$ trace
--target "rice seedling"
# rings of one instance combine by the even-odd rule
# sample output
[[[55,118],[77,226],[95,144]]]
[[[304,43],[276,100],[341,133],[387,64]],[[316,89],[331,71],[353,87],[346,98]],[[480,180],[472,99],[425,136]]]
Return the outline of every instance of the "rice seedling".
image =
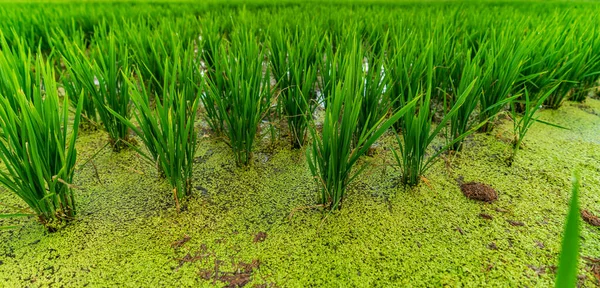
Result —
[[[215,78],[216,65],[218,54],[220,50],[221,43],[226,38],[225,29],[221,26],[221,22],[213,18],[210,18],[206,21],[201,22],[201,37],[200,45],[201,51],[199,51],[205,67],[207,72],[207,77],[211,78]]]
[[[450,69],[458,72],[459,76],[451,76],[454,81],[450,81],[451,88],[449,92],[449,100],[444,99],[444,108],[447,110],[452,108],[459,101],[461,96],[466,93],[466,97],[463,103],[454,115],[450,118],[447,139],[448,143],[453,143],[449,149],[459,152],[462,148],[463,139],[468,135],[478,130],[485,125],[496,115],[494,114],[487,119],[482,119],[482,117],[476,117],[475,113],[483,95],[484,88],[482,79],[489,79],[492,70],[484,70],[482,65],[486,48],[486,44],[482,44],[480,52],[471,57],[473,53],[471,48],[454,57],[461,60],[456,61],[455,65],[460,66],[460,69]],[[498,103],[486,108],[488,109],[478,112],[480,114],[487,112],[491,109],[501,108],[519,95],[515,95],[502,100],[498,100]],[[454,80],[458,80],[458,86],[455,87]]]
[[[268,70],[263,74],[263,68],[262,61],[265,55],[252,34],[245,31],[232,34],[231,46],[221,45],[215,64],[215,73],[213,78],[206,78],[207,86],[206,92],[200,96],[206,110],[213,109],[213,113],[207,113],[208,120],[213,128],[222,124],[229,145],[232,149],[238,166],[245,166],[249,164],[252,157],[252,148],[261,122],[271,105],[271,89],[269,84],[270,78]]]
[[[129,79],[131,99],[138,112],[134,116],[139,127],[132,121],[124,117],[114,110],[108,108],[111,113],[130,128],[141,140],[145,145],[147,152],[135,147],[133,148],[158,168],[160,174],[168,180],[173,189],[173,196],[178,212],[180,208],[179,200],[191,194],[191,185],[194,155],[197,148],[196,141],[197,137],[194,127],[199,100],[196,96],[198,86],[194,81],[194,76],[191,70],[187,70],[186,75],[177,75],[183,71],[181,67],[187,65],[193,65],[192,57],[183,57],[189,61],[182,61],[177,52],[172,58],[165,59],[163,75],[165,80],[161,86],[162,95],[156,95],[152,104],[150,94],[143,84],[138,89],[134,78]],[[139,81],[143,81],[142,75],[138,72]]]
[[[366,153],[370,146],[382,135],[401,117],[408,111],[414,107],[418,97],[409,102],[386,120],[385,118],[371,119],[374,123],[369,131],[363,131],[353,147],[353,139],[357,129],[357,125],[363,99],[362,95],[364,87],[362,79],[361,63],[357,47],[353,47],[345,58],[349,61],[345,66],[344,81],[336,81],[335,89],[332,90],[333,95],[327,98],[327,106],[321,134],[319,135],[313,124],[311,127],[312,143],[306,154],[310,170],[320,191],[320,204],[331,210],[340,209],[345,195],[347,186],[363,171],[366,165],[354,170],[353,169],[359,158]]]
[[[65,97],[61,106],[54,74],[49,64],[39,58],[34,62],[35,73],[30,86],[32,94],[27,96],[22,88],[12,94],[0,94],[0,124],[2,128],[0,136],[0,158],[5,167],[0,170],[0,183],[26,203],[30,210],[25,213],[17,213],[11,216],[36,215],[40,222],[51,232],[63,223],[73,218],[77,213],[73,191],[73,179],[77,154],[75,145],[82,106],[81,100],[74,114],[73,127],[69,130],[69,97]],[[3,71],[10,70],[16,67],[0,66]]]
[[[333,45],[330,38],[326,35],[324,39],[324,55],[318,59],[318,68],[319,72],[318,81],[318,91],[320,92],[323,104],[326,108],[329,102],[328,100],[333,93],[333,91],[335,88],[336,84],[334,79],[343,79],[343,76],[339,75],[342,69],[336,64],[338,63],[337,58],[339,58],[338,54],[334,50]]]
[[[402,42],[398,39],[394,37],[392,42],[390,51],[392,56],[389,57],[384,70],[389,74],[390,79],[389,92],[392,98],[392,109],[399,109],[414,96],[427,76],[427,57],[420,57],[423,50],[425,41],[423,35],[412,32],[407,36],[416,40],[409,42]],[[400,129],[403,120],[396,122],[395,128]]]
[[[100,30],[95,42],[97,46],[92,50],[89,59],[79,47],[69,47],[69,54],[77,55],[64,60],[73,74],[73,81],[77,81],[80,86],[84,88],[84,93],[90,93],[102,124],[110,137],[109,141],[114,151],[118,151],[129,146],[128,143],[132,141],[127,126],[110,112],[108,108],[116,112],[124,118],[129,119],[131,115],[130,97],[128,91],[128,84],[125,78],[128,73],[129,65],[128,47],[122,43],[117,44],[114,34]]]
[[[548,71],[548,77],[551,77],[554,82],[560,83],[555,92],[546,99],[545,105],[553,109],[560,107],[580,81],[584,80],[589,73],[594,71],[589,70],[594,67],[593,63],[598,56],[593,54],[592,48],[585,39],[578,39],[580,34],[585,34],[585,32],[573,31],[580,28],[574,27],[568,27],[567,29],[576,33],[560,33],[555,30],[545,32],[552,34],[551,41],[546,42],[550,50],[550,56],[537,56],[537,58],[541,58],[545,60],[543,63]],[[587,27],[582,29],[589,29]]]
[[[377,122],[372,120],[380,119],[389,113],[391,106],[391,102],[389,84],[389,76],[385,72],[385,52],[388,46],[388,34],[384,34],[380,38],[372,40],[373,42],[364,53],[366,61],[363,66],[362,81],[364,81],[361,97],[363,97],[357,125],[357,130],[354,135],[353,144],[357,145],[360,138],[364,132],[371,131],[373,127]],[[359,54],[362,60],[364,54]]]
[[[569,100],[580,102],[583,102],[591,92],[595,91],[597,81],[600,74],[600,42],[598,39],[599,35],[598,28],[592,27],[588,34],[588,35],[583,36],[578,40],[589,46],[591,53],[588,54],[585,61],[587,69],[586,73],[582,76],[576,89]]]
[[[559,108],[566,99],[571,91],[579,82],[571,79],[580,79],[582,75],[574,76],[572,74],[576,73],[578,74],[586,68],[583,68],[585,59],[584,54],[579,54],[574,51],[572,55],[565,56],[563,64],[559,66],[560,68],[553,70],[562,72],[555,77],[555,81],[559,83],[557,89],[546,100],[544,104],[550,108],[555,109]]]
[[[460,151],[462,147],[462,139],[464,139],[464,135],[474,129],[477,129],[486,122],[476,122],[471,117],[478,104],[482,89],[481,82],[477,80],[482,76],[483,72],[479,63],[482,54],[477,54],[473,60],[470,56],[462,56],[465,58],[459,82],[457,87],[453,87],[451,91],[449,103],[445,103],[444,107],[452,107],[458,103],[461,99],[459,98],[467,92],[464,102],[460,107],[455,114],[450,117],[450,122],[449,133],[447,140],[453,143],[450,148],[451,150]],[[472,50],[468,49],[465,55],[470,55]]]
[[[516,88],[518,81],[522,81],[521,77],[527,58],[528,45],[519,45],[519,43],[513,40],[515,36],[508,32],[493,30],[490,33],[487,49],[483,50],[486,55],[483,55],[484,63],[482,69],[489,72],[485,73],[480,80],[483,91],[479,101],[480,109],[479,120],[486,123],[479,130],[483,132],[490,132],[494,127],[494,118],[511,100],[511,95]],[[526,74],[533,75],[536,73]]]
[[[80,66],[70,65],[66,65],[66,74],[62,79],[62,86],[65,90],[66,94],[70,97],[70,103],[76,107],[78,104],[79,96],[83,94],[82,100],[83,102],[83,106],[82,115],[83,121],[91,126],[96,126],[98,121],[96,106],[92,97],[91,93],[87,92],[85,86],[82,81],[78,81],[77,76],[77,69]],[[81,34],[71,38],[67,37],[62,30],[56,32],[55,42],[54,40],[52,43],[54,51],[61,54],[64,63],[78,63],[80,57],[84,56],[78,50],[71,47],[75,47],[82,49],[87,46]]]
[[[119,36],[126,39],[132,55],[132,63],[136,65],[139,69],[139,73],[146,80],[145,84],[150,92],[154,94],[162,95],[162,86],[164,82],[165,66],[165,59],[172,58],[175,53],[183,54],[182,51],[187,49],[192,46],[193,40],[198,37],[198,32],[188,28],[196,25],[196,18],[185,18],[182,20],[168,21],[171,19],[161,19],[160,24],[153,28],[146,18],[133,23],[125,22],[123,29],[116,30],[126,35]],[[177,34],[172,32],[177,30]]]
[[[10,97],[7,95],[15,95],[21,92],[29,99],[34,94],[33,83],[35,76],[31,68],[31,67],[35,65],[32,54],[18,38],[14,44],[15,45],[9,45],[5,36],[1,31],[0,34],[0,67],[4,67],[0,71],[0,95],[6,95],[16,109],[19,105],[14,97]]]
[[[576,86],[578,82],[587,72],[586,54],[590,53],[590,47],[580,47],[579,43],[571,33],[563,33],[558,31],[569,30],[572,28],[562,26],[561,24],[556,23],[547,27],[541,27],[526,37],[522,46],[533,47],[537,49],[529,49],[528,54],[529,60],[527,64],[523,69],[522,73],[525,77],[522,81],[522,87],[526,88],[531,95],[536,95],[544,92],[556,85],[555,93],[549,96],[544,104],[548,107],[555,109],[561,106],[571,90]],[[564,17],[566,16],[558,14],[553,17]],[[523,107],[518,107],[518,111],[522,111]]]
[[[317,103],[315,87],[317,79],[316,54],[320,45],[319,40],[316,33],[308,33],[302,32],[296,29],[293,36],[287,36],[289,32],[278,30],[272,33],[270,41],[271,47],[270,61],[272,69],[272,74],[277,82],[279,92],[277,99],[280,114],[286,119],[290,133],[292,147],[296,149],[304,145],[306,138],[308,124],[317,106]]]
[[[443,21],[436,21],[432,23],[432,40],[434,43],[435,49],[433,49],[433,61],[435,68],[433,72],[433,88],[440,88],[432,91],[432,95],[433,99],[438,99],[442,96],[443,92],[451,88],[451,83],[456,80],[455,76],[460,73],[462,66],[458,62],[462,61],[462,54],[466,51],[462,51],[463,43],[457,39],[457,32],[454,26],[459,24],[449,25],[446,24],[447,19],[440,19]]]
[[[224,39],[225,38],[223,29],[219,24],[220,22],[210,18],[210,21],[202,21],[202,28],[200,45],[202,49],[200,52],[200,56],[203,62],[206,72],[207,81],[219,89],[224,89],[226,84],[223,75],[217,75],[217,68],[222,69],[222,67],[217,67],[219,59],[219,53],[224,51],[221,46],[226,45]],[[225,120],[218,107],[217,98],[206,95],[201,98],[204,109],[205,118],[211,129],[215,135],[222,136],[225,132]]]
[[[515,157],[521,146],[523,140],[530,127],[536,122],[537,122],[559,128],[566,129],[566,128],[541,120],[535,116],[536,112],[541,108],[543,104],[555,91],[560,86],[557,84],[549,90],[538,96],[530,97],[529,91],[525,88],[523,100],[515,100],[511,105],[511,110],[513,121],[513,132],[514,136],[513,143],[512,152],[508,159],[509,166],[512,165]],[[519,103],[523,108],[520,118],[516,108]]]
[[[563,236],[561,253],[560,253],[555,287],[565,288],[570,287],[577,287],[578,272],[578,268],[580,228],[579,198],[580,176],[578,171],[574,171],[572,178],[572,189],[570,202]]]
[[[448,121],[456,114],[469,96],[476,82],[474,79],[456,99],[450,109],[436,127],[432,129],[433,113],[431,107],[431,99],[433,88],[433,57],[431,41],[424,49],[425,50],[420,57],[426,59],[427,67],[427,73],[426,86],[423,97],[416,96],[423,93],[422,84],[418,84],[415,88],[408,87],[408,91],[413,91],[414,95],[409,95],[398,97],[401,105],[406,106],[408,101],[414,101],[414,99],[419,99],[416,106],[411,106],[400,120],[400,125],[402,140],[396,133],[396,137],[399,148],[399,154],[394,148],[392,151],[397,163],[401,170],[401,182],[406,185],[411,186],[417,185],[424,174],[438,158],[441,153],[449,149],[456,143],[460,141],[472,131],[467,132],[454,138],[455,139],[432,154],[428,155],[427,151],[428,147],[445,126]],[[405,67],[404,69],[410,69],[409,67]],[[405,70],[406,73],[410,72]]]

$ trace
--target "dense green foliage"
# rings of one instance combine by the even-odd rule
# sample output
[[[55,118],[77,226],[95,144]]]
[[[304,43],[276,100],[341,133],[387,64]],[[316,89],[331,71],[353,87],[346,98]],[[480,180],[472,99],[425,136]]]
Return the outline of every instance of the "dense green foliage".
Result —
[[[353,167],[361,156],[365,154],[371,145],[391,126],[414,106],[419,97],[413,99],[388,119],[382,116],[378,118],[368,116],[364,127],[373,127],[367,130],[361,130],[357,129],[364,99],[362,93],[365,84],[362,75],[362,54],[356,46],[349,47],[345,56],[346,62],[343,66],[345,68],[343,81],[333,78],[335,85],[331,95],[327,99],[327,105],[321,135],[317,133],[315,127],[311,127],[312,144],[306,154],[311,172],[320,190],[320,204],[331,209],[340,208],[349,183],[363,170],[365,166],[354,171]]]
[[[475,133],[490,133],[499,125],[501,113],[513,122],[512,143],[507,144],[509,166],[513,163],[526,135],[535,122],[565,128],[539,119],[539,109],[557,109],[567,101],[584,102],[589,94],[595,92],[600,73],[599,4],[584,2],[438,2],[426,3],[374,1],[334,2],[323,4],[287,2],[209,3],[59,3],[44,5],[32,3],[0,4],[0,137],[0,182],[29,206],[0,218],[36,215],[49,229],[76,216],[73,180],[76,163],[75,143],[80,126],[103,127],[114,153],[130,147],[155,166],[161,179],[169,182],[178,212],[195,188],[193,169],[197,157],[199,132],[231,147],[230,161],[243,168],[259,163],[256,151],[269,131],[273,145],[277,137],[286,138],[287,148],[299,149],[314,180],[318,205],[329,211],[340,209],[352,182],[372,163],[366,156],[375,150],[390,151],[399,169],[390,178],[410,187],[417,186],[441,156],[470,152],[465,140]],[[396,137],[393,145],[379,141],[385,135]],[[94,161],[92,156],[82,166]]]
[[[179,84],[179,79],[197,79],[197,73],[190,69],[180,69],[181,65],[189,67],[194,64],[189,57],[174,54],[172,59],[167,59],[164,64],[163,82],[160,86],[162,91],[153,98],[143,85],[139,88],[134,88],[130,90],[132,102],[139,112],[135,115],[139,128],[131,121],[123,117],[113,110],[109,111],[137,134],[145,145],[148,153],[136,148],[136,150],[158,168],[160,174],[167,178],[173,188],[173,197],[179,210],[179,200],[191,194],[191,184],[192,166],[197,145],[196,144],[197,135],[194,126],[199,100],[196,96],[198,87],[191,81],[186,80]],[[131,79],[130,86],[135,87],[135,79]]]
[[[41,223],[51,230],[65,221],[73,219],[76,213],[75,199],[71,185],[73,178],[77,156],[75,145],[82,106],[81,101],[74,114],[73,128],[69,133],[69,100],[66,96],[61,106],[52,66],[40,58],[36,58],[33,64],[35,69],[28,87],[22,87],[18,78],[9,78],[16,89],[12,94],[5,90],[0,95],[0,125],[1,129],[0,140],[0,158],[4,166],[0,173],[0,183],[24,201],[30,209],[9,216],[23,216],[29,214],[36,215]],[[7,71],[17,68],[0,64],[0,70]],[[31,94],[23,92],[28,90]]]

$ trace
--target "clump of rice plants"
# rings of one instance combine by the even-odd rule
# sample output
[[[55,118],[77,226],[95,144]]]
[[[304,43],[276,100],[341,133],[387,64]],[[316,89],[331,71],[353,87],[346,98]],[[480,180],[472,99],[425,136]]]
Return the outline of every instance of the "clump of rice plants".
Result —
[[[69,97],[65,97],[61,106],[52,67],[38,58],[34,65],[35,74],[30,87],[32,94],[27,96],[22,88],[12,94],[0,94],[0,124],[2,128],[0,136],[0,158],[5,167],[0,170],[0,183],[20,198],[29,206],[30,214],[36,215],[41,223],[50,231],[55,230],[57,226],[73,218],[77,214],[72,184],[77,156],[75,145],[82,106],[80,101],[74,114],[73,126],[69,130]],[[0,70],[9,71],[15,67],[0,66]],[[14,85],[20,85],[19,80],[13,77]],[[11,216],[23,216],[22,212]]]
[[[578,41],[583,42],[582,45],[588,45],[589,49],[584,62],[586,65],[586,72],[582,74],[578,84],[575,89],[574,93],[571,95],[570,100],[580,102],[584,102],[589,93],[595,90],[597,81],[600,74],[600,52],[600,42],[598,39],[600,32],[598,29],[591,29],[591,31],[588,30],[588,34],[584,34]]]
[[[340,208],[345,195],[348,184],[360,174],[366,166],[353,170],[354,166],[360,157],[366,153],[369,148],[390,126],[415,105],[417,98],[407,104],[388,119],[382,118],[368,120],[374,122],[371,129],[360,134],[355,145],[352,145],[354,136],[357,130],[358,119],[362,105],[364,84],[362,77],[361,64],[358,48],[353,47],[346,57],[349,62],[345,64],[344,81],[337,81],[331,96],[327,98],[327,106],[321,134],[317,132],[315,126],[311,126],[312,143],[306,154],[310,170],[319,188],[320,194],[320,204],[331,210]]]
[[[252,158],[252,148],[261,122],[271,105],[271,89],[269,83],[270,78],[268,70],[263,74],[263,60],[266,54],[249,31],[241,31],[232,35],[231,45],[221,45],[216,59],[214,77],[206,78],[207,86],[206,92],[201,97],[204,107],[207,111],[212,109],[212,113],[206,113],[207,119],[213,128],[222,127],[227,138],[227,142],[232,149],[238,166],[247,166]]]
[[[320,46],[320,41],[316,33],[307,33],[297,28],[290,37],[289,31],[277,30],[271,33],[270,46],[271,50],[270,59],[272,74],[276,81],[279,89],[277,100],[280,114],[286,119],[290,133],[292,147],[297,149],[304,145],[309,121],[317,106],[315,86],[317,79],[316,54]]]
[[[535,95],[543,93],[556,85],[558,85],[553,94],[548,97],[544,103],[548,108],[557,109],[566,100],[572,89],[576,87],[579,81],[583,80],[593,66],[586,61],[592,59],[592,51],[590,46],[586,46],[586,42],[582,39],[577,39],[576,33],[562,33],[563,29],[573,29],[569,27],[563,27],[562,24],[556,23],[547,27],[540,27],[535,33],[531,33],[524,41],[524,46],[535,47],[535,49],[529,49],[528,54],[529,60],[522,73],[526,77],[526,81],[523,81],[523,86],[528,90],[531,95]],[[524,107],[517,107],[521,112]]]
[[[175,52],[173,59],[167,58],[164,64],[162,91],[162,95],[155,95],[153,103],[151,103],[151,97],[144,85],[137,89],[135,79],[131,78],[129,84],[132,101],[138,112],[135,117],[138,127],[130,120],[123,117],[115,111],[109,108],[111,112],[137,134],[145,145],[148,153],[138,148],[134,148],[149,161],[158,168],[160,174],[168,179],[173,189],[173,195],[178,212],[180,208],[179,200],[191,194],[191,185],[194,155],[197,148],[196,140],[197,136],[194,126],[199,101],[197,97],[197,84],[193,82],[197,75],[193,75],[193,70],[182,70],[181,67],[187,65],[193,65],[192,57],[181,57]],[[139,80],[143,82],[142,75],[138,74]],[[181,76],[180,73],[188,73]]]
[[[133,141],[130,136],[127,126],[108,110],[115,111],[124,118],[129,119],[131,115],[131,106],[126,77],[129,66],[129,57],[127,45],[117,42],[114,34],[100,30],[95,41],[96,47],[92,49],[89,59],[79,47],[69,47],[74,50],[67,53],[74,55],[65,60],[74,78],[73,81],[77,81],[84,88],[84,92],[90,94],[102,123],[109,135],[109,141],[114,151],[118,151],[129,146],[129,142]]]
[[[453,105],[436,127],[432,129],[433,116],[433,112],[431,108],[431,99],[433,88],[432,84],[433,74],[433,59],[432,46],[430,42],[419,57],[427,59],[427,72],[426,87],[423,93],[422,84],[418,84],[415,88],[408,87],[408,91],[414,91],[412,95],[409,94],[399,97],[399,103],[404,106],[415,99],[419,99],[416,106],[411,106],[400,120],[400,133],[403,137],[396,136],[397,141],[399,148],[399,155],[396,150],[392,150],[397,163],[401,170],[401,182],[406,185],[410,186],[414,186],[418,184],[423,175],[431,166],[441,153],[447,150],[467,135],[466,133],[457,137],[451,142],[447,144],[432,154],[428,154],[427,149],[434,139],[442,130],[447,122],[455,115],[471,93],[471,91],[476,81],[471,82],[454,101]],[[426,94],[422,97],[417,97],[422,93]]]
[[[586,79],[587,74],[593,71],[597,55],[595,55],[588,40],[580,36],[584,32],[576,30],[587,30],[589,27],[561,27],[558,23],[546,28],[540,28],[540,33],[547,37],[535,37],[539,44],[537,49],[532,49],[532,58],[534,62],[533,68],[539,70],[531,72],[541,72],[540,76],[535,78],[533,82],[539,90],[541,92],[551,87],[558,82],[558,88],[546,100],[544,104],[549,108],[556,109],[560,107],[581,81]],[[562,29],[567,29],[571,33],[564,33]],[[530,87],[532,93],[538,92]]]

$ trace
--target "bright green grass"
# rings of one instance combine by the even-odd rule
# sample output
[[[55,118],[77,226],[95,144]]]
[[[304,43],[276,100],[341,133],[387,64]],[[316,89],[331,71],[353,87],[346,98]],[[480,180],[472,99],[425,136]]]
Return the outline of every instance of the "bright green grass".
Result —
[[[33,219],[12,219],[10,224],[23,224],[22,229],[0,232],[0,283],[6,287],[43,286],[58,283],[66,287],[131,286],[225,286],[222,282],[202,279],[198,272],[215,267],[215,260],[221,260],[220,271],[233,271],[232,263],[260,261],[260,268],[252,274],[252,284],[273,283],[280,287],[330,286],[440,286],[444,285],[474,287],[516,286],[551,287],[556,275],[548,268],[539,276],[533,269],[557,264],[571,184],[571,170],[581,168],[582,182],[580,193],[581,208],[598,214],[600,210],[600,133],[600,117],[589,112],[600,113],[600,101],[591,99],[583,109],[569,102],[561,109],[540,111],[541,119],[573,128],[564,130],[540,124],[533,125],[513,166],[508,168],[504,161],[510,150],[512,123],[504,122],[491,135],[477,134],[465,141],[465,149],[447,171],[442,160],[425,175],[432,187],[423,183],[414,190],[404,190],[398,181],[399,171],[389,167],[370,167],[349,188],[344,208],[323,220],[323,214],[315,210],[298,211],[289,221],[288,216],[293,208],[316,204],[316,194],[302,151],[290,151],[282,139],[282,148],[269,149],[266,142],[256,147],[253,165],[248,169],[237,169],[231,151],[223,142],[208,138],[201,139],[194,170],[194,195],[182,213],[176,213],[165,182],[158,178],[157,172],[129,150],[116,154],[105,148],[94,161],[100,181],[90,163],[76,172],[75,184],[82,188],[76,193],[80,219],[56,233],[49,234]],[[457,176],[490,184],[499,191],[499,200],[493,204],[482,204],[465,199],[454,180]],[[598,229],[582,223],[581,256],[600,256],[600,235]],[[81,135],[78,145],[81,160],[85,160],[104,145],[107,136],[99,132]],[[372,162],[376,164],[393,163],[391,152],[380,149]],[[585,286],[590,287],[598,282],[585,269],[584,260],[580,260],[579,274],[585,275]],[[198,252],[209,256],[196,262],[179,264],[177,259]],[[0,203],[18,203],[4,190],[0,190]],[[192,239],[177,250],[171,244],[187,235]],[[254,235],[261,231],[268,233],[265,242],[253,243]],[[379,145],[385,147],[396,144],[389,134]],[[523,221],[524,227],[511,226],[506,220]],[[493,215],[493,221],[481,219],[479,213]],[[487,248],[494,241],[498,250]]]

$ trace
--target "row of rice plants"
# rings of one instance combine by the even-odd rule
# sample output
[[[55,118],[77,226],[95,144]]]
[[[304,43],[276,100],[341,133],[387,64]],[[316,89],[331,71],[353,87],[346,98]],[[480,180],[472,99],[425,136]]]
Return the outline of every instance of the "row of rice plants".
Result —
[[[307,160],[320,192],[320,204],[331,209],[340,208],[348,184],[363,170],[353,166],[393,124],[398,134],[394,156],[401,171],[400,180],[408,186],[416,186],[441,154],[450,149],[458,151],[464,138],[477,130],[489,132],[493,127],[494,117],[510,103],[515,117],[515,149],[511,161],[531,124],[539,120],[534,116],[542,102],[556,108],[577,82],[590,82],[598,72],[597,42],[584,40],[590,29],[574,25],[574,36],[546,35],[499,27],[484,32],[471,23],[480,18],[457,12],[433,25],[424,22],[393,24],[377,22],[370,26],[359,24],[346,25],[334,16],[310,25],[284,25],[281,16],[266,15],[242,10],[233,15],[242,21],[226,21],[222,14],[209,14],[201,19],[185,18],[179,22],[154,24],[148,19],[100,21],[93,28],[93,36],[65,24],[58,24],[50,33],[51,61],[42,63],[43,52],[31,53],[24,41],[8,41],[3,37],[0,65],[6,67],[0,88],[8,114],[23,118],[22,105],[34,103],[39,83],[44,83],[44,96],[55,93],[54,76],[46,66],[65,67],[62,76],[66,103],[75,107],[77,123],[80,116],[93,125],[102,125],[109,135],[109,143],[116,152],[130,146],[146,157],[171,184],[176,205],[190,193],[193,157],[196,147],[195,123],[200,104],[207,123],[232,149],[235,161],[240,166],[250,165],[255,144],[266,116],[274,113],[286,122],[292,146],[299,149],[308,143]],[[313,117],[321,101],[325,108],[322,131],[318,131]],[[446,130],[446,145],[432,152],[429,145]],[[14,140],[4,136],[2,143],[17,152],[28,147],[14,148]],[[69,190],[73,173],[69,174],[59,179]],[[130,131],[137,135],[146,148],[139,148],[132,139]],[[44,224],[57,216],[54,210],[42,218]],[[16,161],[4,160],[8,170],[17,169]],[[424,15],[439,16],[437,10],[425,10]],[[57,110],[66,118],[68,104]],[[347,16],[355,20],[361,18],[348,9]],[[525,24],[511,22],[511,28],[523,28]],[[64,203],[60,211],[75,211]],[[38,216],[48,212],[32,209]],[[17,123],[7,118],[7,126]],[[189,29],[186,24],[203,26]],[[37,169],[33,175],[46,175]],[[22,189],[14,184],[10,190]],[[13,176],[5,184],[18,179]],[[463,23],[457,19],[468,17]],[[557,26],[547,31],[560,30]]]

